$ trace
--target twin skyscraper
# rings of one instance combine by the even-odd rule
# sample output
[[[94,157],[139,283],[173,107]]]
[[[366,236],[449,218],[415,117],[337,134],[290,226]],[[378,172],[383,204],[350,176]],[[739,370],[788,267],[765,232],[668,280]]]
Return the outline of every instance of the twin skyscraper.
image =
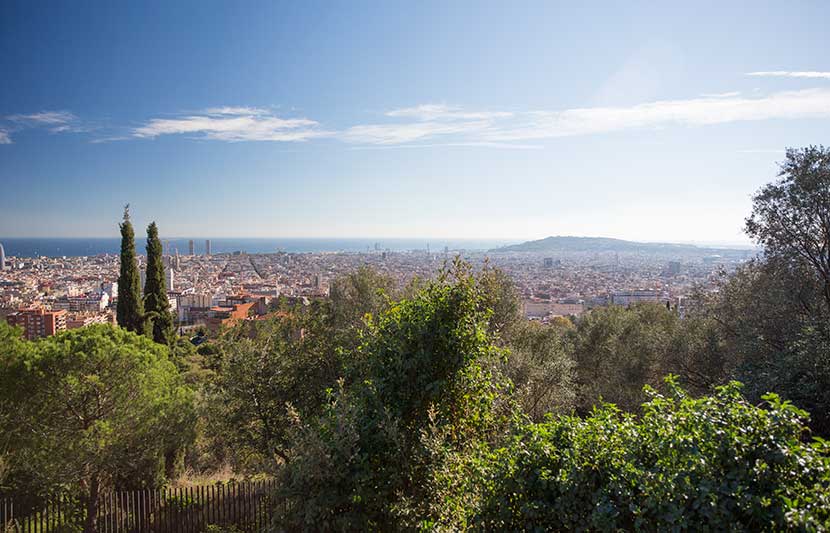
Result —
[[[205,241],[205,255],[210,256],[211,254],[211,242],[208,238]],[[195,251],[194,240],[190,238],[189,243],[189,255],[191,256],[195,255]]]

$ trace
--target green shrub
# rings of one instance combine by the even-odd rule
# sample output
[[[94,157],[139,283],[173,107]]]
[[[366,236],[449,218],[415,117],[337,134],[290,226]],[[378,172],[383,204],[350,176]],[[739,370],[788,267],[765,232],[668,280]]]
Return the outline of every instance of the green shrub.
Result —
[[[809,445],[803,441],[806,413],[772,395],[765,396],[765,408],[749,405],[741,396],[738,382],[719,388],[713,396],[691,399],[669,378],[667,397],[646,389],[652,400],[643,405],[643,416],[638,419],[606,404],[585,418],[563,416],[523,427],[507,446],[494,452],[481,483],[487,488],[473,524],[487,530],[643,529],[648,530],[685,529],[774,530],[788,528],[814,530],[830,527],[830,445],[819,438]]]
[[[454,271],[428,283],[412,297],[395,303],[369,323],[361,345],[354,355],[351,381],[342,382],[338,390],[331,392],[326,408],[319,416],[302,419],[294,429],[290,456],[283,471],[280,486],[281,507],[280,528],[287,530],[393,530],[413,528],[428,520],[435,503],[428,483],[443,469],[439,462],[489,435],[504,417],[498,408],[499,384],[484,362],[501,354],[493,345],[486,328],[488,314],[480,310],[480,293],[469,273],[459,263]],[[427,432],[440,441],[427,447]]]

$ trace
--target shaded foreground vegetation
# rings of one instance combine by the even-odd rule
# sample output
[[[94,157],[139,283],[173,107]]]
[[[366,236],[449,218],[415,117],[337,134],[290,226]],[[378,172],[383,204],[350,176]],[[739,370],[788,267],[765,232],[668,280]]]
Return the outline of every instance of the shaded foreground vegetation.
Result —
[[[98,531],[106,533],[120,533],[220,531],[227,530],[244,533],[261,531],[269,527],[274,506],[270,500],[273,491],[273,481],[237,482],[224,484],[122,491],[112,491],[102,495],[94,524]],[[74,531],[87,521],[76,500],[64,494],[52,497],[29,502],[8,498],[0,498],[0,524],[5,524],[4,533],[36,533]]]
[[[578,319],[560,319],[549,325],[524,322],[516,292],[505,274],[487,266],[476,272],[459,260],[436,277],[400,288],[380,272],[363,269],[334,282],[330,298],[302,306],[278,305],[271,320],[246,322],[200,346],[99,326],[31,343],[20,340],[16,332],[0,324],[0,491],[35,500],[59,492],[78,498],[87,517],[102,491],[180,484],[183,471],[209,473],[226,467],[238,478],[275,480],[273,530],[528,529],[655,529],[822,530],[830,528],[830,448],[823,439],[830,431],[830,153],[823,147],[789,152],[779,180],[759,191],[746,230],[764,246],[764,255],[721,279],[718,292],[697,295],[687,317],[657,305],[599,308]]]

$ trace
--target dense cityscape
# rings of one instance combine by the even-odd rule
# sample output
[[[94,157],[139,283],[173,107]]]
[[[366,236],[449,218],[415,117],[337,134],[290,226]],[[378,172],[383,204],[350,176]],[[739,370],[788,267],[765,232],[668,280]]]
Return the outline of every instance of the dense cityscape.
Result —
[[[369,252],[348,252],[248,254],[241,250],[233,253],[210,254],[210,240],[205,240],[204,254],[194,254],[194,240],[190,240],[186,255],[166,248],[164,259],[167,294],[181,334],[203,326],[213,332],[234,322],[268,315],[278,297],[303,303],[327,296],[329,281],[366,265],[397,280],[401,287],[415,278],[430,278],[457,255],[480,268],[485,264],[502,269],[512,277],[522,298],[525,318],[545,322],[556,316],[580,316],[586,309],[612,304],[625,306],[642,301],[665,303],[683,314],[689,296],[696,290],[712,290],[716,280],[753,255],[752,250],[722,250],[716,255],[709,250],[674,252],[631,252],[561,251],[557,253],[444,249],[436,253],[428,250],[394,251],[384,250],[380,242]],[[10,324],[23,326],[31,339],[95,323],[113,323],[120,257],[110,254],[75,257],[18,257],[0,253],[0,313]]]

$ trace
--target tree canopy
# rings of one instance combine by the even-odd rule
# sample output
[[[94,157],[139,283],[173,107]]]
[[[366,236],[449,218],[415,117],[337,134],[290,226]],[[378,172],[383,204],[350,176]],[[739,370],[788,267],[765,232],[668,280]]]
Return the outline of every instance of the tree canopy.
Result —
[[[820,285],[823,298],[823,312],[830,310],[830,149],[822,146],[812,146],[805,148],[787,150],[785,161],[781,164],[778,181],[766,185],[754,196],[752,214],[746,219],[746,232],[765,248],[765,253],[772,257],[785,258],[795,265],[807,265]]]
[[[10,456],[10,468],[32,487],[46,493],[65,491],[80,495],[92,515],[98,502],[98,493],[107,488],[136,488],[154,486],[164,474],[165,458],[171,450],[184,446],[192,437],[187,428],[193,425],[192,394],[182,383],[176,367],[167,359],[167,349],[131,332],[105,324],[70,331],[29,344],[28,349],[4,358],[3,377],[13,376],[16,382],[15,388],[0,391],[4,404],[13,414],[12,424],[29,429],[16,435],[16,445]]]

